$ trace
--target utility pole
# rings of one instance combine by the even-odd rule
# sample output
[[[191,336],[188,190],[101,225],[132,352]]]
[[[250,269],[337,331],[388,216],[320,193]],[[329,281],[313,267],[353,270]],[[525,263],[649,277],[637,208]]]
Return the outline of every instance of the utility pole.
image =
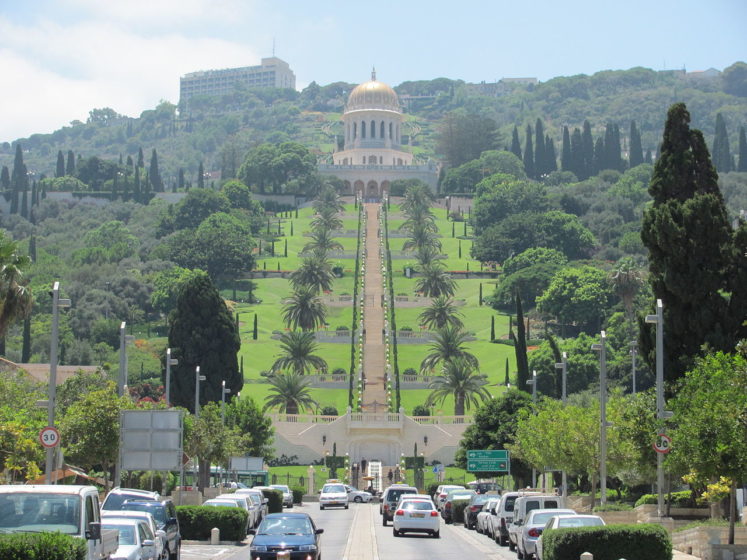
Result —
[[[537,377],[536,370],[532,370],[532,379],[526,381],[526,383],[532,385],[532,399],[533,407],[536,407],[537,395]],[[532,472],[532,489],[536,488],[537,480],[537,473],[536,468],[533,467]]]
[[[607,428],[608,426],[606,418],[607,384],[606,359],[606,335],[605,331],[601,331],[601,344],[592,344],[592,350],[599,351],[600,355],[600,502],[602,506],[606,505],[607,475]]]
[[[562,352],[562,361],[555,364],[555,368],[561,370],[562,379],[561,384],[561,398],[563,405],[567,404],[567,352]],[[565,498],[567,495],[567,475],[566,470],[562,470],[561,477],[561,495]]]
[[[122,320],[120,327],[120,356],[119,365],[118,388],[118,396],[123,396],[128,380],[128,374],[127,370],[128,366],[126,350],[126,322]]]

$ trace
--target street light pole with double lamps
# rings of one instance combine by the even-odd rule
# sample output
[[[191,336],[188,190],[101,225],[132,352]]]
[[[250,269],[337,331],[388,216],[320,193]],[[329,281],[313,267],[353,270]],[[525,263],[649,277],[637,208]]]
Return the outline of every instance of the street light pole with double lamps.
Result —
[[[196,366],[195,375],[195,417],[199,419],[200,405],[199,401],[200,389],[200,382],[206,380],[206,375],[200,375],[200,365]]]
[[[537,397],[537,375],[536,370],[532,370],[532,379],[526,381],[527,384],[532,386],[532,401],[533,405],[536,405]],[[537,478],[537,473],[536,468],[532,468],[532,488],[536,488]]]
[[[564,406],[567,402],[567,352],[562,352],[562,361],[555,364],[555,368],[561,370],[561,399]],[[567,495],[567,474],[565,470],[562,470],[561,475],[561,495],[566,498]]]
[[[166,401],[167,405],[171,406],[170,395],[170,388],[171,366],[174,365],[178,365],[178,359],[171,358],[171,348],[167,348],[166,353],[166,374],[165,393]]]
[[[600,503],[602,506],[606,505],[607,475],[607,430],[608,424],[606,418],[607,386],[606,357],[606,335],[605,331],[601,331],[601,343],[592,344],[591,349],[600,353],[600,470]]]

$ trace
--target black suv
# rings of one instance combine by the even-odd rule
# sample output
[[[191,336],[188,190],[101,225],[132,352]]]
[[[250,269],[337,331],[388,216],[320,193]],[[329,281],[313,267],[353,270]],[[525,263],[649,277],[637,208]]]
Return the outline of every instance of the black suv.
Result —
[[[155,521],[157,528],[165,532],[166,546],[170,560],[179,560],[180,556],[181,536],[175,507],[172,500],[167,498],[162,498],[159,500],[127,500],[121,505],[121,510],[140,511],[151,513]]]

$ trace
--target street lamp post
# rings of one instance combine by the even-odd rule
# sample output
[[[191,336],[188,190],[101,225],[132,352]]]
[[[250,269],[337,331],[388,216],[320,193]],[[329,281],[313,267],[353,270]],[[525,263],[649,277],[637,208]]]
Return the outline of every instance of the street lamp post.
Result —
[[[200,382],[206,380],[206,376],[200,374],[200,365],[196,366],[195,387],[195,417],[199,419],[200,406],[199,402],[200,386]]]
[[[55,281],[53,286],[52,293],[53,302],[52,309],[52,318],[50,352],[50,370],[48,394],[47,408],[48,414],[48,427],[54,427],[55,417],[56,383],[56,378],[58,354],[58,343],[59,307],[68,307],[72,304],[70,299],[61,299],[59,296],[59,282]],[[46,449],[45,480],[46,484],[51,484],[51,474],[54,469],[54,460],[57,447],[52,447]]]
[[[536,370],[532,370],[532,379],[526,381],[527,384],[532,386],[532,401],[533,405],[536,405],[537,397],[537,375]],[[537,478],[537,473],[536,468],[533,467],[532,472],[532,488],[536,488]]]
[[[663,362],[664,357],[663,340],[664,335],[663,310],[662,299],[657,299],[656,308],[656,314],[646,316],[645,323],[656,324],[656,401],[657,419],[660,425],[659,429],[663,431],[662,421],[672,416],[672,413],[665,410]],[[663,457],[663,453],[657,453],[657,483],[658,497],[657,501],[658,517],[664,517],[664,482]]]
[[[555,368],[561,370],[561,399],[564,406],[567,402],[567,352],[562,352],[562,361],[555,364]],[[565,470],[562,470],[561,475],[561,495],[566,498],[567,495],[567,474]]]
[[[606,505],[606,497],[607,483],[606,479],[607,473],[607,428],[608,426],[606,418],[607,384],[606,359],[606,335],[605,331],[601,331],[601,343],[597,344],[592,344],[592,350],[599,351],[600,355],[600,502],[602,506]]]
[[[171,348],[167,348],[166,353],[166,374],[165,391],[166,403],[170,406],[171,403],[170,398],[170,389],[171,367],[173,365],[178,365],[178,359],[171,358]]]
[[[120,356],[119,365],[118,388],[118,395],[121,396],[124,394],[124,388],[127,384],[127,366],[128,368],[126,349],[126,322],[122,320],[120,327]]]
[[[226,388],[226,384],[225,380],[222,380],[221,399],[221,415],[222,425],[225,426],[225,398],[226,394],[231,394],[231,388]],[[224,472],[224,478],[228,479],[225,476],[227,474],[225,470]]]

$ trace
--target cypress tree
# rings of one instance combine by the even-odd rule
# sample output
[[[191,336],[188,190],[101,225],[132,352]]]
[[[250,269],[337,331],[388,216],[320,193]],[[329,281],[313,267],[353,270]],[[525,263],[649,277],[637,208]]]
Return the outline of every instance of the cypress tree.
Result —
[[[605,147],[603,138],[601,136],[596,139],[594,151],[594,156],[591,171],[592,175],[598,174],[601,170],[605,169],[606,155]]]
[[[516,125],[515,125],[512,133],[512,137],[511,152],[515,155],[521,160],[522,158],[522,154],[519,137],[518,129]]]
[[[547,173],[551,173],[557,170],[557,158],[553,140],[551,139],[549,135],[546,135],[545,140],[545,146],[546,170]]]
[[[718,113],[716,117],[715,136],[713,146],[713,163],[717,171],[723,173],[731,171],[731,162],[732,164],[728,135],[725,122],[721,113]]]
[[[739,144],[738,148],[739,158],[738,165],[736,169],[740,172],[747,172],[747,140],[744,127],[740,127],[739,138]]]
[[[495,341],[495,322],[494,317],[495,316],[491,315],[491,323],[490,336],[490,340],[491,342]]]
[[[594,149],[594,143],[592,135],[590,123],[585,119],[583,126],[582,138],[583,160],[583,171],[584,173],[583,180],[591,176],[591,170],[593,165]]]
[[[65,163],[64,156],[61,150],[59,150],[57,156],[56,168],[55,177],[59,178],[65,175]]]
[[[181,166],[178,171],[177,190],[178,191],[180,192],[184,190],[185,182],[184,170]]]
[[[479,298],[478,300],[479,306],[482,306],[483,302],[483,287],[481,281],[479,284]]]
[[[561,157],[561,171],[573,171],[572,167],[573,167],[572,161],[571,142],[569,131],[567,126],[564,126],[563,129],[562,146]]]
[[[290,223],[290,236],[294,236],[294,228],[292,220]]]
[[[138,151],[137,166],[138,167],[140,168],[144,168],[144,156],[143,152],[142,147],[139,147]]]
[[[202,161],[200,161],[198,169],[198,172],[197,185],[199,189],[204,189],[205,186],[204,181],[204,169]]]
[[[517,385],[520,390],[526,390],[526,383],[529,379],[529,369],[527,355],[527,350],[525,326],[522,306],[520,294],[517,289],[515,296],[516,300],[517,318],[516,322],[517,326],[517,332],[515,342],[515,350],[517,365]]]
[[[20,213],[22,217],[28,219],[29,213],[28,195],[28,191],[24,189],[22,192],[21,204],[20,209]]]
[[[37,257],[36,244],[36,239],[35,235],[31,235],[29,241],[29,257],[32,262],[36,262]]]
[[[286,238],[284,241],[284,257],[287,257],[288,255],[287,249],[288,247],[288,243]]]
[[[631,120],[630,127],[630,137],[629,160],[629,164],[631,168],[638,166],[644,162],[640,134],[636,125],[635,120]]]
[[[614,133],[612,124],[608,122],[605,127],[603,155],[600,164],[601,164],[597,172],[606,169],[614,169]]]
[[[461,240],[459,240],[458,243],[458,258],[462,258]]]
[[[535,173],[536,178],[541,178],[547,171],[547,166],[545,154],[544,135],[543,123],[538,117],[535,126],[535,155],[534,159]]]
[[[528,177],[533,178],[535,177],[534,152],[532,140],[532,131],[530,125],[527,125],[526,130],[526,134],[524,154],[524,158],[523,160],[526,173]]]
[[[255,311],[253,322],[253,330],[252,334],[253,340],[257,340],[258,338],[258,316],[256,312]]]
[[[0,186],[4,190],[8,190],[10,187],[10,177],[9,168],[3,164],[0,174]]]
[[[585,172],[583,146],[583,142],[581,132],[579,128],[575,128],[571,137],[571,170],[580,181],[588,178]]]
[[[160,175],[157,152],[155,148],[153,148],[149,168],[149,173],[150,183],[152,186],[154,192],[163,192],[164,188],[162,179]]]
[[[746,273],[733,271],[736,258],[728,216],[702,133],[689,127],[690,115],[683,103],[676,103],[669,110],[660,151],[649,187],[654,203],[644,212],[641,237],[649,252],[649,280],[655,297],[662,299],[664,307],[664,331],[666,339],[664,361],[664,373],[668,382],[676,381],[691,367],[704,344],[715,350],[733,351],[747,313],[743,297],[732,293],[731,304],[726,296],[730,290],[731,277]],[[640,338],[641,353],[653,370],[655,362],[654,328],[642,322]]]
[[[72,176],[75,174],[76,165],[75,164],[75,158],[74,154],[72,150],[68,150],[67,154],[67,158],[65,171],[65,175]]]
[[[14,162],[11,177],[11,186],[12,194],[10,210],[11,215],[19,212],[19,196],[21,191],[25,192],[28,186],[28,178],[26,165],[24,164],[23,159],[21,144],[17,142]]]
[[[653,160],[652,149],[647,149],[644,155],[644,163],[651,164],[653,163]]]
[[[30,317],[26,317],[23,323],[22,340],[21,363],[29,363],[31,355],[31,322]]]
[[[508,387],[510,385],[509,372],[509,362],[508,358],[506,358],[505,363],[505,373],[504,386]]]

